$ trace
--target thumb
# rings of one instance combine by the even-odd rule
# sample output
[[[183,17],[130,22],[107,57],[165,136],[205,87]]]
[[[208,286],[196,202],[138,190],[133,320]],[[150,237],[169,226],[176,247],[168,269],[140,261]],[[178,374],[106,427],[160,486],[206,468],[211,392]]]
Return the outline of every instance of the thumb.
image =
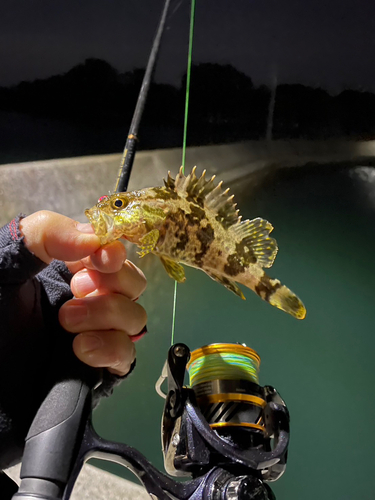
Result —
[[[48,264],[54,259],[66,261],[74,261],[79,260],[93,253],[100,248],[100,242],[98,237],[94,234],[79,231],[77,228],[78,223],[70,218],[54,212],[46,211],[39,211],[21,220],[20,225],[20,229],[24,237],[24,242],[27,248],[40,259]]]

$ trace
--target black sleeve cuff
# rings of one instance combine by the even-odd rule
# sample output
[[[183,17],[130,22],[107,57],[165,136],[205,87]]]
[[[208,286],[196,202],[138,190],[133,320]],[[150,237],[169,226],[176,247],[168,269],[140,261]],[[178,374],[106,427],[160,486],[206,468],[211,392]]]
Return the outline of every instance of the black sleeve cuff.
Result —
[[[121,382],[129,376],[133,371],[136,365],[136,360],[134,360],[132,364],[128,373],[124,376],[120,376],[112,374],[107,370],[103,370],[103,376],[101,385],[96,388],[93,392],[93,408],[97,407],[102,397],[110,397],[113,393],[114,388],[121,384]]]
[[[22,213],[8,224],[0,229],[0,285],[20,285],[31,279],[46,267],[46,264],[28,250],[24,244],[24,238],[21,233],[19,227],[20,220],[25,217]]]

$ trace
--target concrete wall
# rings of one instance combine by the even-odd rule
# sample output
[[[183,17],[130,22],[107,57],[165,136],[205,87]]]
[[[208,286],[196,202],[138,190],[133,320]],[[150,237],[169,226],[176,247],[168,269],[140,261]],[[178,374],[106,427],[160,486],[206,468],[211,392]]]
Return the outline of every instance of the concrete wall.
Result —
[[[80,220],[85,220],[84,209],[93,205],[99,197],[112,191],[117,177],[121,154],[102,155],[4,165],[0,165],[0,224],[4,224],[20,212],[28,214],[41,209],[52,210]],[[217,174],[224,182],[229,183],[250,175],[260,178],[270,170],[285,167],[302,166],[308,163],[326,163],[348,161],[352,162],[371,161],[375,160],[375,141],[361,142],[326,141],[274,141],[270,143],[259,141],[251,141],[235,144],[189,148],[187,152],[186,171],[190,170],[192,166],[197,165],[199,172],[206,168],[209,174]],[[137,152],[129,189],[160,185],[168,170],[175,174],[178,170],[181,162],[181,149],[176,149]]]
[[[80,474],[77,479],[70,500],[150,500],[150,497],[144,488],[139,485],[121,478],[117,476],[86,463],[83,467]],[[6,470],[6,472],[19,486],[20,482],[20,464]]]

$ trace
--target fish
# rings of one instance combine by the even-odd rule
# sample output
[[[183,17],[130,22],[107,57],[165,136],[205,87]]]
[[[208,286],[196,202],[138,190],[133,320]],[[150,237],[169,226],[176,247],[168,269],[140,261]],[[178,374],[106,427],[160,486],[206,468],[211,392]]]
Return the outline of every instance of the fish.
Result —
[[[298,319],[303,319],[306,314],[306,308],[297,296],[277,279],[270,278],[263,269],[271,267],[278,251],[277,241],[269,235],[274,230],[270,222],[259,217],[249,220],[242,220],[233,195],[229,195],[229,189],[223,190],[221,181],[216,185],[214,176],[209,179],[205,178],[206,170],[197,178],[195,166],[189,175],[185,176],[182,167],[174,180],[169,171],[163,187],[152,187],[130,192],[117,193],[101,197],[96,205],[85,212],[102,246],[119,238],[124,238],[140,248],[140,257],[152,252],[159,257],[168,275],[180,284],[186,280],[183,264],[204,271],[207,275],[243,299],[244,295],[238,283],[254,291],[259,297],[273,306],[290,314]]]

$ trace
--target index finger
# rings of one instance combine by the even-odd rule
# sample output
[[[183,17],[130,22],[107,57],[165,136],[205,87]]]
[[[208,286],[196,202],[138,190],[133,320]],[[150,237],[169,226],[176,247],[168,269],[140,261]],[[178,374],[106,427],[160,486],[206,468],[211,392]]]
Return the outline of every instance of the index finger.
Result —
[[[141,270],[130,261],[126,261],[122,266],[121,270],[115,273],[102,273],[92,270],[84,270],[78,273],[72,278],[71,285],[72,292],[76,298],[82,298],[88,295],[97,295],[113,293],[121,294],[133,300],[139,297],[145,290],[147,283],[145,276]]]
[[[70,271],[74,274],[85,268],[98,271],[104,273],[114,273],[120,270],[126,259],[126,250],[123,244],[118,241],[114,241],[98,249],[95,253],[76,262],[65,262]]]

